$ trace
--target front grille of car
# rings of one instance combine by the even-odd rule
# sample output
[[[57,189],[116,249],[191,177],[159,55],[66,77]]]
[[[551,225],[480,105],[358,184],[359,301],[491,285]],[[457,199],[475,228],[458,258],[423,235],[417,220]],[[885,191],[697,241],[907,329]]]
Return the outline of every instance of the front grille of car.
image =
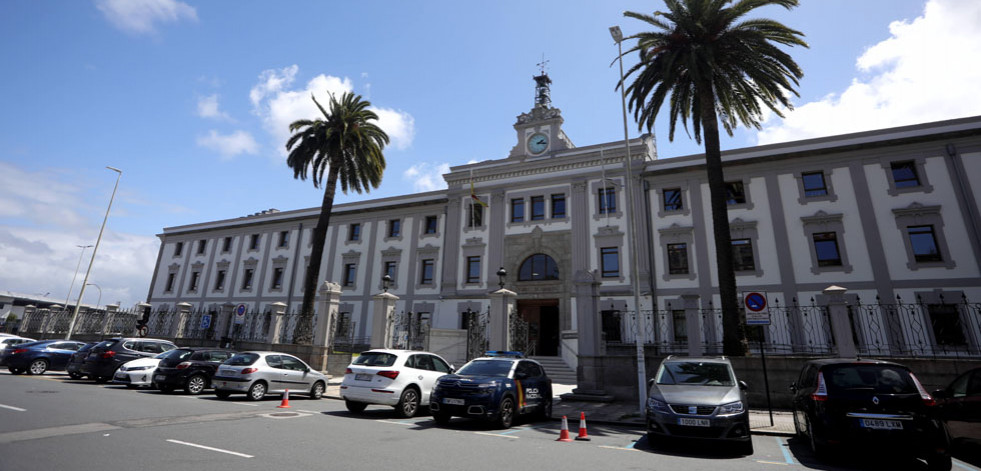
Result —
[[[697,406],[697,412],[694,414],[689,413],[692,406],[687,405],[671,404],[670,406],[673,412],[677,414],[685,415],[712,415],[716,408],[716,406]]]

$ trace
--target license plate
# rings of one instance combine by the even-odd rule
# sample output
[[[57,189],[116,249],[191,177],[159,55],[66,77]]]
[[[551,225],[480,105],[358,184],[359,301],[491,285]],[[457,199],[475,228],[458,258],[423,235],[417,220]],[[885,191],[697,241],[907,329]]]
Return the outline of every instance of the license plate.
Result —
[[[465,403],[466,402],[462,399],[454,398],[444,398],[443,401],[444,404],[453,405],[464,405]]]
[[[155,375],[154,379],[156,380],[154,381],[161,381],[165,380],[166,377],[163,375]]]
[[[220,387],[225,387],[227,386],[227,382],[221,381],[223,382],[216,383],[220,385]]]
[[[903,430],[902,421],[879,419],[861,419],[861,426],[864,428],[888,430]]]
[[[678,424],[685,426],[710,427],[710,419],[690,418],[678,418]]]
[[[355,380],[360,381],[371,381],[373,375],[369,374],[356,374],[355,376]]]

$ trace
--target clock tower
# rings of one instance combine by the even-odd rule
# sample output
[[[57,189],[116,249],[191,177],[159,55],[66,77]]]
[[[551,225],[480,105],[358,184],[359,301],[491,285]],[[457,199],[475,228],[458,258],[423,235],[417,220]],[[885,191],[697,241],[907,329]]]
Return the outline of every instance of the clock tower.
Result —
[[[514,128],[517,132],[517,144],[511,151],[508,158],[524,160],[530,158],[546,157],[555,152],[575,147],[561,129],[563,121],[560,110],[551,106],[550,89],[551,80],[545,71],[543,61],[540,75],[533,77],[536,85],[534,106],[531,111],[518,116]]]

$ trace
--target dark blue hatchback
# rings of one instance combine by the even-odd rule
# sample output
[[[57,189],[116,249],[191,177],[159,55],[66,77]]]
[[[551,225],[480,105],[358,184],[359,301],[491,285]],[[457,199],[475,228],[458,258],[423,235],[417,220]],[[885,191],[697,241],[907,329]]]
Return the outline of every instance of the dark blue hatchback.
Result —
[[[40,375],[49,370],[64,370],[71,356],[86,343],[69,340],[43,340],[19,345],[7,354],[5,363],[12,374],[20,374],[26,372],[33,375]]]
[[[518,415],[532,414],[545,419],[550,418],[552,409],[552,383],[541,364],[533,360],[512,356],[490,356],[472,360],[453,374],[443,376],[437,381],[430,399],[430,409],[436,423],[443,426],[454,416],[486,419],[501,428],[509,428]]]

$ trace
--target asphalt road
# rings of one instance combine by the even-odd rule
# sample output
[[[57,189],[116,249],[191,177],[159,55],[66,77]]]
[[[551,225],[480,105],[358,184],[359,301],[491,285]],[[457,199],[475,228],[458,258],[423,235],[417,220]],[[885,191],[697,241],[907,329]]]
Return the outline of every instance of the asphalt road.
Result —
[[[361,415],[350,414],[340,400],[310,400],[298,395],[291,396],[289,409],[278,408],[281,399],[271,397],[261,402],[246,402],[243,395],[220,401],[212,395],[190,396],[129,389],[125,387],[70,380],[64,375],[16,376],[0,371],[0,471],[73,469],[78,470],[251,470],[370,469],[427,470],[437,469],[494,470],[607,470],[614,469],[697,470],[821,469],[832,470],[871,469],[925,469],[917,462],[883,462],[878,458],[844,457],[835,466],[815,462],[804,445],[786,437],[754,436],[755,454],[741,457],[719,446],[671,444],[652,447],[637,429],[603,426],[588,426],[590,441],[558,442],[559,422],[520,423],[508,430],[495,430],[480,422],[455,418],[446,428],[437,428],[427,415],[405,420],[394,417],[391,408],[371,407]],[[578,433],[578,421],[570,422],[573,437]],[[954,470],[976,469],[956,462]]]

